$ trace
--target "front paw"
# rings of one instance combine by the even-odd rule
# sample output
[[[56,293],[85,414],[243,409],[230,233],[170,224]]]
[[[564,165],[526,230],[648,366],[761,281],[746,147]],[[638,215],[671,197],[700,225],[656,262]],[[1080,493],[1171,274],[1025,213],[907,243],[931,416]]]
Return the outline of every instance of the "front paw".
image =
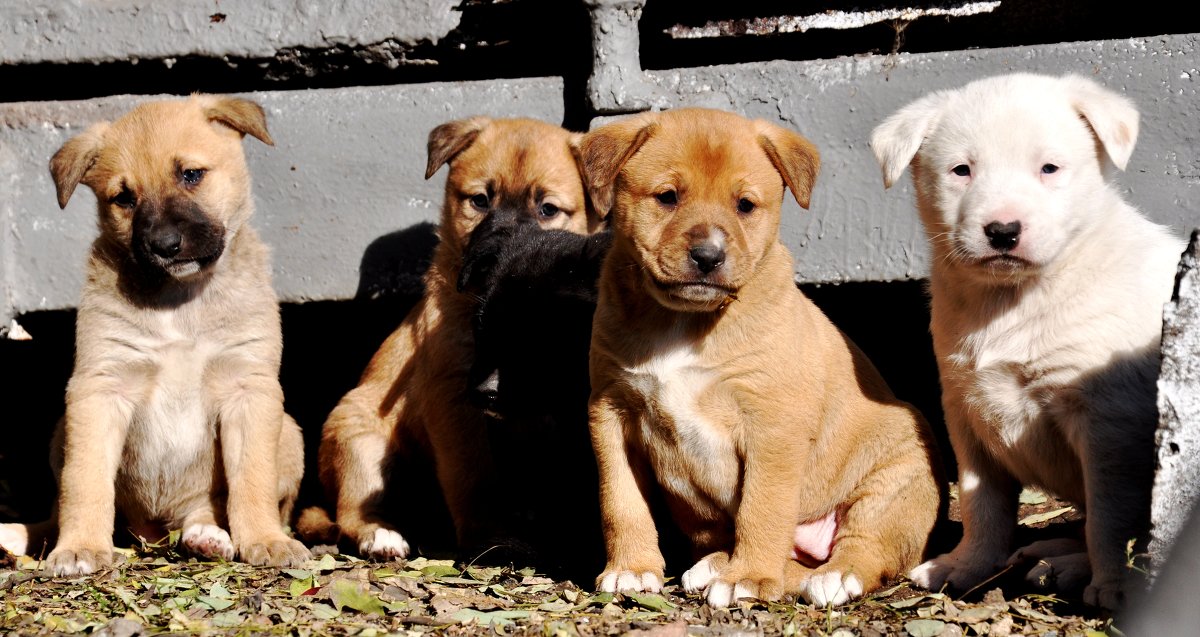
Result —
[[[599,592],[644,592],[657,593],[661,591],[663,583],[663,575],[661,571],[636,571],[613,568],[605,571],[598,577],[596,587]]]
[[[741,599],[756,599],[766,601],[773,601],[779,599],[782,594],[782,586],[779,579],[771,578],[756,579],[750,578],[745,578],[734,580],[719,577],[712,580],[707,587],[706,601],[711,608],[726,608]]]
[[[931,591],[939,591],[946,587],[958,591],[964,591],[977,585],[995,573],[1004,563],[1005,559],[1003,555],[989,556],[980,556],[972,552],[955,550],[928,561],[912,569],[909,573],[909,577],[916,585]]]
[[[801,584],[801,596],[814,606],[820,608],[839,606],[862,596],[864,589],[861,579],[853,574],[831,569],[818,568],[810,577]]]
[[[1124,609],[1127,600],[1121,580],[1098,581],[1094,580],[1084,589],[1083,600],[1085,604],[1114,612]]]
[[[44,567],[51,575],[68,577],[92,574],[99,569],[111,566],[113,559],[112,545],[104,546],[82,547],[64,546],[56,547],[47,558]]]
[[[204,524],[193,524],[184,529],[181,535],[180,542],[186,550],[195,555],[207,559],[218,559],[229,561],[233,559],[235,552],[234,546],[228,532],[216,525]]]
[[[400,533],[394,530],[378,526],[364,530],[360,535],[358,546],[359,555],[367,559],[382,560],[400,559],[404,558],[409,554],[410,546]]]
[[[245,543],[240,545],[238,551],[241,560],[252,565],[261,566],[284,567],[296,567],[311,558],[311,552],[299,541],[281,535],[277,538],[268,538]]]

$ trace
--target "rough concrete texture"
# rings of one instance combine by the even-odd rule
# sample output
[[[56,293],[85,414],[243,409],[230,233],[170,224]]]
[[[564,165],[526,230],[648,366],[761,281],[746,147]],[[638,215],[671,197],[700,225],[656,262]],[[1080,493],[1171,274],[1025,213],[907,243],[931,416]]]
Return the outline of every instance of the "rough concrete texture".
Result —
[[[1172,302],[1165,307],[1162,343],[1162,363],[1158,382],[1159,430],[1157,436],[1159,459],[1153,495],[1152,509],[1153,531],[1149,548],[1154,566],[1160,569],[1170,556],[1170,551],[1200,495],[1200,463],[1195,459],[1200,447],[1200,228],[1192,233],[1190,246],[1182,255]]]
[[[670,102],[657,86],[643,73],[640,61],[638,24],[646,0],[584,0],[590,13],[593,36],[593,71],[588,81],[588,98],[593,109],[600,113],[626,113],[670,106]]]
[[[804,282],[882,281],[926,277],[928,263],[926,240],[915,212],[911,181],[907,175],[889,191],[884,191],[879,169],[868,146],[869,134],[886,116],[929,91],[956,87],[983,76],[1018,71],[1086,74],[1134,99],[1141,112],[1141,134],[1126,173],[1118,176],[1119,190],[1152,218],[1174,228],[1181,238],[1196,225],[1200,208],[1200,130],[1192,124],[1200,119],[1198,34],[911,55],[850,57],[806,62],[773,62],[645,72],[669,98],[671,106],[695,105],[727,109],[776,121],[809,137],[822,152],[822,164],[809,211],[804,211],[789,199],[785,204],[783,239],[797,257],[797,280]]]
[[[354,298],[359,282],[359,267],[369,245],[399,230],[437,219],[446,170],[424,180],[428,131],[444,121],[480,114],[531,117],[555,123],[563,121],[563,84],[557,77],[514,80],[423,84],[407,86],[253,93],[244,95],[263,104],[276,145],[270,148],[247,136],[245,144],[258,209],[252,223],[274,249],[275,286],[284,301]],[[74,102],[0,104],[0,285],[3,289],[0,325],[7,325],[11,316],[33,310],[67,308],[74,306],[81,286],[85,256],[96,231],[95,198],[87,187],[78,189],[65,210],[58,209],[48,169],[49,158],[62,143],[95,121],[115,118],[143,98],[126,96]]]
[[[73,0],[0,0],[0,64],[48,62],[101,62],[134,59],[168,58],[191,55],[244,58],[270,58],[282,49],[377,45],[383,43],[437,42],[459,24],[458,0],[377,0],[322,2],[307,0],[174,0],[166,3],[149,0],[108,0],[101,2]]]

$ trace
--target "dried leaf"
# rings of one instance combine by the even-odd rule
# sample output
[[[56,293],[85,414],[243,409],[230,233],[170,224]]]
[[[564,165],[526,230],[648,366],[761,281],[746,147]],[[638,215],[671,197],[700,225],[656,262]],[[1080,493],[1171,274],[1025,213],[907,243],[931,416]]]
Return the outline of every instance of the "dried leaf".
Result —
[[[330,598],[336,608],[340,611],[347,607],[361,612],[385,615],[385,609],[381,601],[369,592],[369,588],[366,583],[346,578],[340,578],[333,581],[329,586]]]
[[[1019,498],[1020,504],[1037,505],[1045,503],[1047,500],[1047,496],[1036,489],[1026,488],[1021,491]]]
[[[640,593],[630,592],[625,595],[640,606],[648,610],[662,612],[666,612],[677,607],[660,595],[652,593]]]
[[[905,623],[905,629],[907,633],[913,637],[935,637],[943,632],[945,627],[945,623],[939,620],[927,619],[916,619]]]
[[[1018,524],[1028,526],[1045,522],[1060,516],[1073,510],[1072,505],[1058,509],[1052,510],[1047,512],[1031,515],[1021,519]]]

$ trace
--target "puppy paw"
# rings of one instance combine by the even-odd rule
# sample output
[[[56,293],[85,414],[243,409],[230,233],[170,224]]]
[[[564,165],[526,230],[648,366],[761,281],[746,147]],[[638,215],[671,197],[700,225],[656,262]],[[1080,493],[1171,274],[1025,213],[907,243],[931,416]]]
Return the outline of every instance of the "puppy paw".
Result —
[[[656,593],[662,591],[662,574],[648,571],[638,573],[634,571],[610,569],[601,574],[597,580],[597,591],[602,592],[649,592]]]
[[[1089,558],[1086,552],[1072,554],[1042,557],[1037,562],[1026,574],[1025,580],[1034,586],[1045,591],[1051,591],[1069,594],[1078,594],[1090,580],[1092,575]]]
[[[1086,544],[1079,540],[1071,538],[1059,538],[1055,539],[1036,541],[1015,551],[1008,559],[1007,564],[1011,566],[1019,565],[1024,562],[1069,555],[1080,553],[1086,553]]]
[[[704,557],[682,575],[681,581],[684,591],[691,593],[697,593],[705,590],[724,568],[728,561],[728,555],[723,553],[715,553]]]
[[[714,579],[708,586],[706,601],[711,608],[724,608],[729,606],[740,599],[777,599],[780,587],[778,580],[764,580],[760,581],[746,580],[732,582],[721,579]]]
[[[228,532],[218,526],[207,524],[194,524],[189,526],[182,531],[180,542],[185,549],[191,553],[202,558],[211,559],[233,560],[235,553],[234,545]]]
[[[27,555],[29,538],[27,529],[24,524],[0,524],[0,546],[13,554],[20,555]]]
[[[1115,612],[1124,609],[1126,602],[1126,596],[1120,581],[1108,581],[1098,582],[1094,581],[1085,588],[1083,595],[1084,604]]]
[[[864,589],[861,579],[853,574],[845,574],[836,570],[824,570],[818,569],[814,574],[802,583],[800,593],[802,597],[815,607],[822,608],[833,606],[839,606],[862,596]]]
[[[47,558],[44,566],[45,570],[55,576],[71,577],[90,574],[101,568],[111,566],[113,559],[112,546],[87,548],[81,547],[56,547]]]
[[[1004,563],[1004,557],[982,558],[972,555],[962,555],[955,552],[951,552],[928,561],[912,569],[907,576],[920,587],[933,591],[939,591],[946,587],[960,591],[969,589],[991,576]]]
[[[311,558],[311,552],[300,542],[282,535],[277,539],[247,543],[238,550],[241,560],[255,566],[292,567],[301,565],[305,561]]]
[[[409,555],[410,547],[407,541],[397,531],[377,526],[373,531],[369,531],[358,543],[358,552],[363,558],[379,560],[402,559]]]

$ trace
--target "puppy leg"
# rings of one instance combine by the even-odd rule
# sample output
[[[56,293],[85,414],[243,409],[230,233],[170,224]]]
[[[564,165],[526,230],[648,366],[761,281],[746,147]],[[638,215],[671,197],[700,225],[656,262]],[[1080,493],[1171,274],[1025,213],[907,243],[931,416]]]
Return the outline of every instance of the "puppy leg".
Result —
[[[64,436],[63,463],[59,478],[58,523],[59,535],[55,548],[47,558],[45,568],[54,575],[67,576],[87,574],[112,563],[115,511],[115,479],[129,425],[132,421],[135,405],[122,391],[122,386],[128,379],[117,377],[72,379],[68,388],[67,413],[59,425]]]
[[[331,413],[324,427],[319,456],[323,482],[327,490],[336,494],[336,519],[341,535],[353,542],[362,558],[383,560],[406,557],[411,549],[399,531],[384,523],[376,510],[384,492],[386,480],[384,466],[390,443],[383,433],[385,426],[373,411],[363,406],[370,403],[371,386],[360,386],[347,394]]]
[[[295,566],[310,558],[311,554],[303,544],[285,535],[279,522],[278,479],[278,446],[284,421],[282,390],[275,375],[249,366],[232,364],[220,367],[214,378],[211,395],[216,398],[222,457],[228,489],[228,516],[233,543],[241,559],[254,565]]]
[[[827,561],[814,569],[798,592],[816,607],[838,606],[879,588],[885,579],[896,576],[920,560],[937,516],[939,498],[938,487],[929,471],[925,458],[914,454],[906,458],[900,457],[865,477],[853,493],[837,527],[832,550]]]
[[[285,413],[277,449],[278,463],[278,487],[279,517],[281,525],[290,527],[294,505],[299,493],[304,467],[303,435],[298,424],[291,416]]]
[[[1075,424],[1087,440],[1083,458],[1086,501],[1085,530],[1093,577],[1084,592],[1084,603],[1115,611],[1124,608],[1129,577],[1134,573],[1128,564],[1127,550],[1132,541],[1134,553],[1143,550],[1149,528],[1151,495],[1155,462],[1153,436],[1155,426],[1140,414],[1123,413],[1118,408],[1103,414],[1093,413],[1092,422]]]
[[[710,583],[706,596],[708,604],[713,607],[725,607],[740,598],[751,597],[766,601],[778,599],[784,592],[785,569],[792,551],[792,539],[801,514],[799,496],[802,464],[794,459],[802,456],[796,444],[764,439],[750,441],[745,456],[740,503],[736,514],[734,549],[727,565]],[[782,431],[782,427],[761,424],[763,431]]]
[[[494,510],[497,503],[494,493],[489,493],[495,478],[492,458],[487,441],[486,421],[479,410],[462,402],[462,388],[439,387],[432,390],[434,395],[441,398],[446,408],[428,411],[429,425],[427,429],[433,453],[437,477],[454,524],[459,548],[466,551],[475,551],[485,548],[484,544],[496,539],[495,532],[505,530],[496,528],[488,523],[500,517]],[[462,377],[455,375],[450,378],[456,381]]]
[[[614,405],[611,397],[602,395],[591,401],[589,408],[589,427],[597,460],[600,485],[600,502],[607,555],[606,567],[596,580],[596,589],[603,592],[633,591],[638,592],[657,592],[662,589],[665,561],[658,546],[658,535],[646,495],[652,487],[644,459],[631,457],[626,442],[624,422],[629,416]]]
[[[964,411],[954,408],[949,401],[945,410],[948,428],[959,469],[959,498],[965,536],[952,551],[925,562],[910,571],[909,576],[914,583],[928,590],[938,591],[947,586],[958,591],[966,590],[980,583],[1003,566],[1008,556],[1016,523],[1018,482],[982,448],[972,433]]]

